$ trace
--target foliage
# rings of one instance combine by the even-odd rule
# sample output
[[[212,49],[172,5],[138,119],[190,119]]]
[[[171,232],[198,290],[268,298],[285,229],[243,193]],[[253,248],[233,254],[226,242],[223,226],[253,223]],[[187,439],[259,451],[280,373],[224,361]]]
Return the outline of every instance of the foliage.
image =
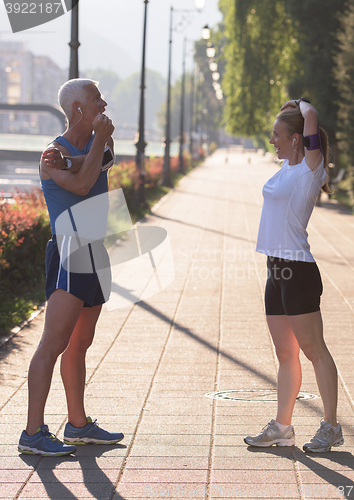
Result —
[[[117,85],[121,80],[117,74],[112,71],[98,68],[94,70],[85,70],[85,77],[92,79],[99,82],[99,88],[105,99],[110,99],[112,93]]]
[[[109,190],[122,188],[130,212],[133,218],[142,214],[135,205],[135,199],[134,195],[138,187],[138,183],[139,177],[136,168],[135,161],[132,160],[127,162],[122,162],[113,166],[109,174]],[[162,156],[157,158],[153,158],[145,161],[146,178],[145,181],[145,192],[148,203],[152,202],[157,198],[155,196],[157,189],[161,184],[163,172],[163,160]],[[174,158],[171,158],[170,163],[172,178],[174,177],[178,169],[178,157]]]
[[[338,101],[339,96],[333,74],[337,51],[336,34],[340,26],[339,14],[343,12],[347,0],[286,0],[288,11],[292,18],[299,35],[299,57],[302,66],[301,70],[292,81],[289,87],[290,95],[297,97],[304,95],[308,97],[318,110],[318,118],[320,123],[327,131],[333,150],[336,140]]]
[[[140,73],[135,73],[124,79],[120,79],[118,75],[112,71],[100,69],[90,70],[85,72],[85,76],[99,82],[99,88],[108,104],[107,110],[111,117],[116,128],[117,135],[119,135],[120,129],[124,129],[124,136],[133,138],[138,126],[138,120],[139,110],[141,77]],[[146,88],[145,92],[146,98],[145,104],[146,106],[145,119],[147,132],[158,132],[158,121],[156,115],[157,111],[164,101],[166,92],[165,87],[165,80],[159,73],[146,69]]]
[[[172,141],[178,140],[180,133],[181,100],[182,86],[182,78],[178,78],[171,86],[171,100],[170,104],[171,122],[171,130],[170,132]],[[185,78],[185,97],[184,120],[184,131],[189,133],[191,126],[191,114],[190,112],[192,104],[192,74],[187,71]],[[157,112],[157,115],[159,127],[165,136],[166,112],[166,102],[162,103]]]
[[[30,298],[28,294],[44,286],[44,265],[45,245],[50,236],[50,225],[43,196],[40,190],[34,190],[30,193],[17,192],[14,196],[14,205],[7,202],[0,204],[0,308],[1,315],[0,320],[0,330],[9,327],[9,325],[24,319],[33,300],[34,292]]]
[[[207,58],[206,51],[208,41],[204,40],[198,40],[194,46],[194,67],[192,71],[186,72],[185,79],[184,131],[189,135],[192,130],[200,134],[207,134],[212,141],[217,141],[217,131],[220,127],[222,119],[222,115],[223,103],[217,99],[213,85],[212,73],[209,67],[209,59]],[[171,136],[172,140],[177,140],[180,135],[181,100],[182,88],[182,76],[171,85]],[[216,56],[213,61],[218,63],[218,71],[222,79],[225,63],[222,58],[223,42],[222,30],[220,29],[213,34],[213,40],[215,47],[217,44]],[[158,112],[159,123],[161,130],[164,130],[166,121],[166,102],[160,108]]]
[[[341,28],[337,35],[338,41],[338,54],[336,59],[335,74],[337,89],[340,99],[337,101],[339,110],[338,113],[338,128],[337,137],[340,149],[343,153],[343,157],[348,171],[345,186],[350,194],[350,197],[353,204],[354,196],[354,3],[352,0],[347,11],[339,17]]]
[[[219,5],[224,15],[225,27],[225,35],[228,41],[225,51],[226,65],[226,72],[223,82],[223,90],[227,97],[225,112],[226,129],[231,133],[251,137],[271,130],[273,120],[281,105],[288,97],[287,89],[298,68],[297,56],[298,48],[297,32],[291,19],[287,14],[285,0],[220,0]]]
[[[342,205],[351,210],[354,216],[354,192],[353,188],[354,184],[354,172],[353,168],[350,168],[346,176],[335,189],[334,194],[330,197],[335,199]]]
[[[213,141],[217,139],[214,132],[218,130],[222,123],[224,101],[217,99],[215,90],[213,84],[212,72],[209,66],[209,62],[216,62],[218,66],[218,72],[220,77],[217,83],[221,84],[225,70],[225,62],[223,56],[224,42],[227,40],[221,35],[222,31],[222,25],[218,29],[211,33],[211,41],[205,40],[201,40],[195,43],[195,60],[198,71],[198,77],[196,81],[196,103],[195,110],[197,123],[211,132],[210,135]],[[215,50],[215,56],[213,60],[206,57],[206,50],[209,43],[213,43]]]
[[[140,88],[140,73],[135,73],[126,79],[119,82],[112,93],[112,101],[114,104],[114,115],[113,117],[114,123],[120,126],[129,127],[133,130],[137,130],[140,98],[139,96]],[[162,104],[165,98],[165,81],[159,73],[147,69],[146,74],[146,98],[145,103],[146,107],[145,116],[147,130],[157,130],[157,125],[156,112]]]

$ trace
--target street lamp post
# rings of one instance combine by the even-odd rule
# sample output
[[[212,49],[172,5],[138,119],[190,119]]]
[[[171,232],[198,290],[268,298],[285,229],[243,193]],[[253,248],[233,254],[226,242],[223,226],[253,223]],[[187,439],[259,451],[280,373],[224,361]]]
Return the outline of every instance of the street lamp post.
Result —
[[[165,144],[165,153],[164,157],[163,178],[162,184],[166,186],[171,186],[170,169],[170,154],[171,132],[171,115],[170,111],[171,99],[171,71],[172,49],[173,21],[173,14],[174,10],[171,5],[170,16],[170,25],[169,48],[169,58],[168,73],[167,94],[166,113]],[[180,9],[176,12],[192,12],[196,10],[200,12],[204,8],[206,0],[194,0],[195,5],[195,9]]]
[[[173,23],[173,8],[171,5],[170,14],[169,44],[169,57],[168,74],[167,93],[166,116],[165,143],[165,150],[163,172],[163,180],[162,185],[171,187],[170,168],[170,149],[171,137],[170,139],[171,131],[170,115],[171,93],[171,73],[172,51],[172,45]]]
[[[193,139],[194,127],[194,110],[195,88],[195,60],[194,62],[191,84],[191,94],[190,115],[190,137],[189,150],[191,159],[193,159],[193,143],[194,137]]]
[[[199,160],[201,147],[203,143],[203,120],[202,116],[203,112],[202,87],[204,81],[204,77],[198,72],[195,87],[195,123],[196,145],[196,156]]]
[[[147,144],[145,140],[145,66],[147,19],[147,10],[148,0],[144,0],[145,5],[144,14],[143,44],[142,57],[141,81],[140,90],[140,99],[139,122],[139,126],[138,139],[135,144],[137,149],[136,160],[136,166],[139,178],[138,183],[138,189],[136,193],[136,197],[135,202],[137,206],[149,207],[145,196],[145,179],[146,175],[145,166],[145,149]]]
[[[179,161],[179,171],[184,174],[184,160],[183,156],[184,136],[184,112],[185,90],[185,76],[186,54],[186,48],[187,40],[184,36],[183,45],[183,59],[182,74],[181,93],[180,116],[180,138]]]
[[[75,6],[74,4],[72,8],[71,25],[71,41],[69,42],[70,50],[70,60],[69,75],[69,79],[74,79],[79,78],[78,50],[80,43],[78,39],[79,35],[79,11],[78,0]]]
[[[196,143],[196,158],[200,159],[199,158],[199,127],[200,107],[200,102],[199,104],[200,98],[200,83],[199,76],[195,85],[195,123]]]

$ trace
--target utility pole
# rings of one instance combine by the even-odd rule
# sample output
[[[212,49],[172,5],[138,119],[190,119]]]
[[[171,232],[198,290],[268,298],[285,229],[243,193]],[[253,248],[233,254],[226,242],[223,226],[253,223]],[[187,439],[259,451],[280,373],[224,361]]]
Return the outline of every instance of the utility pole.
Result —
[[[79,78],[79,71],[78,50],[80,45],[79,38],[79,6],[77,0],[76,5],[73,5],[72,9],[71,22],[71,41],[69,42],[70,50],[70,58],[69,75],[69,79]],[[76,0],[72,0],[74,4]]]
[[[143,44],[142,57],[141,81],[140,90],[140,100],[139,123],[138,141],[135,144],[137,149],[136,160],[136,166],[139,176],[139,181],[138,190],[136,194],[136,205],[141,206],[148,207],[145,195],[145,180],[146,176],[145,165],[145,149],[147,144],[145,141],[145,72],[146,46],[147,16],[147,10],[148,0],[144,0],[145,5],[144,16]]]
[[[170,109],[171,105],[171,70],[172,48],[173,21],[173,8],[171,5],[170,14],[170,20],[169,53],[168,78],[167,87],[166,119],[165,140],[165,150],[163,172],[163,185],[170,187],[172,186],[170,174],[170,154],[171,132],[171,113]]]
[[[181,107],[180,116],[180,138],[179,161],[179,171],[184,174],[184,160],[183,156],[184,136],[184,118],[185,84],[185,76],[186,54],[186,46],[187,40],[184,36],[183,45],[183,68],[182,73],[181,96],[181,102],[180,109]]]

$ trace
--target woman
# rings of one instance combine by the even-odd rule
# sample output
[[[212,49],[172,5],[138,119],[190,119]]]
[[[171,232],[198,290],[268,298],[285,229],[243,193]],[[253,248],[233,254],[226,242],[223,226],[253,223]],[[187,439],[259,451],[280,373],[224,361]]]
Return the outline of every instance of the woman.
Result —
[[[275,444],[281,446],[291,446],[295,444],[295,435],[291,422],[294,405],[300,389],[302,376],[299,356],[300,348],[313,365],[324,408],[324,415],[319,428],[313,438],[303,446],[304,451],[319,452],[330,451],[332,446],[338,446],[344,443],[341,427],[336,418],[337,402],[337,369],[324,341],[320,304],[322,285],[320,274],[307,241],[306,227],[321,189],[329,193],[325,167],[328,163],[328,142],[326,132],[318,127],[316,110],[307,99],[301,97],[298,101],[292,100],[284,104],[275,121],[272,136],[269,142],[274,145],[278,158],[284,160],[283,166],[263,187],[264,201],[256,250],[267,255],[268,278],[265,293],[265,304],[268,326],[275,346],[279,364],[277,391],[278,403],[276,419],[269,422],[258,436],[246,436],[244,441],[251,446],[266,447]]]

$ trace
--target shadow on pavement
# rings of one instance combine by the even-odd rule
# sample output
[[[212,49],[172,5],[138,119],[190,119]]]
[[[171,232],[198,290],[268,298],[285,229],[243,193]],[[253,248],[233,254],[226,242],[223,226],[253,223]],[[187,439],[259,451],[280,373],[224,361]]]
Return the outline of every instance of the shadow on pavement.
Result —
[[[214,196],[210,196],[209,194],[198,193],[190,191],[185,191],[181,189],[176,188],[175,191],[180,194],[196,196],[204,198],[216,200],[224,202],[227,201],[232,204],[239,205],[243,204],[242,205],[258,207],[259,209],[263,208],[261,203],[252,203],[242,200],[235,200],[233,199]],[[154,216],[157,214],[153,214]],[[237,187],[240,188],[240,186]]]
[[[125,499],[116,492],[116,481],[118,478],[119,471],[117,471],[117,477],[113,482],[105,473],[95,460],[108,452],[117,449],[127,448],[126,445],[116,444],[118,445],[105,445],[77,446],[77,455],[62,457],[37,457],[22,454],[20,457],[26,464],[35,467],[33,472],[37,473],[46,491],[49,498],[74,499],[85,496],[82,491],[76,495],[71,491],[67,485],[74,485],[73,491],[76,485],[84,484],[91,498],[99,500],[111,500],[115,494],[115,500],[123,500]],[[82,474],[82,479],[77,477],[72,478],[75,471],[80,471]],[[34,462],[34,458],[40,459],[36,465]],[[60,473],[60,479],[56,476],[55,471]],[[62,478],[67,472],[67,480]],[[107,470],[114,468],[107,466]],[[61,463],[66,465],[60,468]]]
[[[15,335],[11,338],[4,344],[0,346],[0,363],[2,363],[2,369],[0,373],[0,383],[3,378],[5,373],[8,380],[9,375],[9,371],[14,372],[14,377],[18,375],[15,373],[13,367],[9,370],[7,368],[9,365],[6,359],[9,355],[21,351],[29,345],[32,344],[26,340],[23,335]],[[25,325],[20,332],[25,333],[30,327],[30,325]]]
[[[173,322],[173,320],[160,311],[144,302],[142,301],[135,304],[138,306],[162,320],[170,325],[173,323],[174,328],[183,333],[217,354],[219,354],[224,358],[246,369],[255,376],[262,381],[270,384],[276,389],[276,374],[274,377],[270,377],[260,371],[247,363],[224,351],[213,345],[198,335],[192,332],[189,328],[179,324],[178,322]],[[314,404],[311,403],[311,400],[307,400],[306,404],[310,406],[313,411],[321,418],[323,411]]]
[[[221,231],[216,230],[205,227],[203,227],[203,230],[223,236],[224,236],[241,241],[244,241],[256,245],[256,241],[241,237],[224,233]],[[202,227],[191,223],[187,223],[187,222],[181,220],[168,217],[161,216],[156,214],[152,214],[155,215],[153,216],[160,219],[167,220],[181,224],[191,227],[202,229]]]
[[[337,493],[339,496],[343,491],[343,498],[354,499],[354,482],[346,477],[344,472],[337,471],[330,468],[331,464],[335,463],[354,470],[354,457],[350,452],[342,451],[332,451],[325,453],[318,453],[312,454],[303,452],[299,447],[281,447],[257,448],[248,446],[247,450],[252,453],[264,453],[286,458],[294,462],[303,464],[306,468],[314,473],[326,483],[314,484],[310,482],[303,483],[303,489],[302,493],[305,497],[332,498]],[[321,462],[315,460],[315,458],[321,458]],[[300,477],[304,471],[300,469]],[[328,460],[328,466],[323,463]],[[331,485],[330,489],[327,485]],[[333,496],[329,496],[330,492]]]

